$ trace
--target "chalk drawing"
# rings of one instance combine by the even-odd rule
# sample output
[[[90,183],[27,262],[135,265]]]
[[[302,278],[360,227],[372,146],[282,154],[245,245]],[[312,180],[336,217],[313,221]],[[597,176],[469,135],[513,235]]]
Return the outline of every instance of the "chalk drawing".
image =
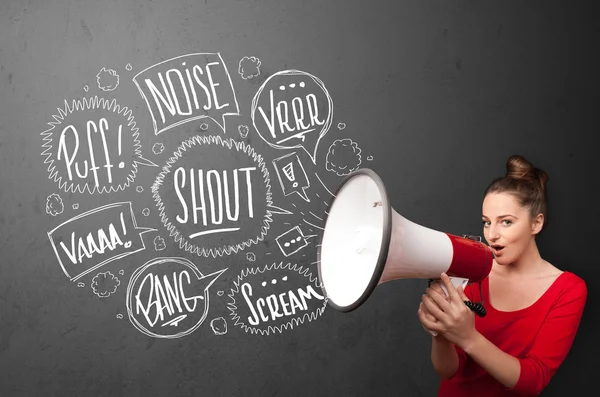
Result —
[[[64,209],[64,205],[61,196],[55,193],[54,193],[48,196],[46,200],[46,213],[51,214],[49,215],[55,216],[63,213]]]
[[[181,249],[199,256],[220,256],[235,253],[263,240],[267,233],[274,214],[291,215],[290,211],[274,206],[271,197],[270,175],[262,156],[258,155],[252,147],[243,142],[237,142],[232,139],[224,139],[219,136],[203,136],[197,135],[183,142],[163,167],[151,188],[161,221],[170,235]]]
[[[244,80],[259,76],[260,74],[260,69],[261,61],[257,58],[253,56],[251,57],[245,56],[239,61],[238,73]]]
[[[166,248],[166,244],[164,240],[160,236],[156,236],[154,240],[154,247],[156,251],[161,251],[165,249]]]
[[[160,154],[163,152],[165,148],[163,144],[161,143],[155,143],[153,146],[152,150],[155,155],[159,155]]]
[[[359,168],[361,163],[361,150],[358,146],[358,144],[350,139],[343,139],[335,140],[331,145],[326,156],[326,170],[334,172],[339,176],[347,175]]]
[[[321,289],[318,278],[311,273],[309,268],[304,268],[295,264],[279,262],[261,267],[243,270],[234,282],[229,296],[228,308],[235,326],[242,328],[246,332],[252,334],[269,335],[290,330],[304,323],[316,320],[324,311],[327,305],[327,297],[320,295]]]
[[[94,95],[94,97],[64,102],[64,108],[58,108],[58,113],[51,117],[55,120],[47,124],[51,127],[42,132],[43,142],[41,155],[45,157],[44,163],[48,168],[49,178],[58,184],[59,188],[68,192],[109,193],[125,190],[135,179],[139,165],[157,166],[142,156],[139,138],[139,131],[131,110],[118,104],[115,99],[107,100]]]
[[[139,252],[146,248],[141,234],[157,230],[138,227],[130,202],[120,202],[103,206],[80,214],[66,221],[47,233],[56,256],[63,271],[70,280],[74,281],[106,264],[129,255]]]
[[[249,127],[246,125],[239,125],[238,127],[238,131],[240,135],[242,138],[246,138],[248,134],[249,130]]]
[[[226,320],[222,317],[218,317],[218,318],[213,319],[210,324],[212,330],[215,335],[225,335],[227,332],[227,324]]]
[[[134,76],[133,80],[146,103],[152,119],[154,131],[157,135],[179,125],[203,118],[212,119],[225,132],[225,116],[239,115],[239,108],[230,75],[220,53],[192,53],[172,58],[146,68]]]
[[[297,70],[284,70],[269,77],[258,90],[253,99],[251,109],[251,115],[255,129],[262,139],[272,147],[279,149],[303,148],[316,165],[316,155],[319,142],[328,131],[332,123],[333,111],[333,102],[323,82],[311,74]]]
[[[106,69],[104,66],[96,76],[98,87],[104,91],[113,91],[118,87],[119,83],[119,76],[115,70],[111,69]]]
[[[276,241],[282,253],[287,257],[297,252],[308,245],[308,243],[299,226],[295,226],[286,232],[277,237]]]
[[[296,193],[306,201],[311,202],[306,193],[306,189],[310,187],[310,183],[303,166],[296,152],[293,152],[273,160],[273,164],[280,183],[281,188],[285,196]]]
[[[206,318],[209,311],[210,288],[221,274],[228,269],[223,269],[204,276],[193,263],[185,258],[168,257],[166,258],[156,258],[149,261],[135,271],[131,278],[127,289],[126,300],[127,312],[131,323],[141,332],[150,337],[170,339],[180,338],[190,334],[200,327]]]
[[[117,289],[120,284],[120,280],[114,275],[109,271],[98,273],[92,280],[91,287],[93,291],[98,297],[105,298],[115,293]]]

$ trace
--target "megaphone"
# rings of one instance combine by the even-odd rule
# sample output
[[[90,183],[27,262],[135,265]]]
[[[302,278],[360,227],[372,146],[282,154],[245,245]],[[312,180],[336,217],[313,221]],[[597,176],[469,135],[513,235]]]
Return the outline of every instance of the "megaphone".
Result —
[[[413,222],[399,214],[391,207],[385,187],[379,176],[372,169],[362,168],[346,176],[334,193],[324,220],[325,224],[318,248],[318,275],[321,287],[328,300],[328,304],[339,311],[348,312],[356,309],[366,301],[378,285],[392,280],[414,278],[436,280],[444,272],[449,276],[455,286],[478,282],[481,290],[481,283],[490,273],[494,257],[490,247],[468,235],[458,236],[431,229]],[[483,303],[464,301],[467,305],[480,316],[486,315]],[[447,296],[448,291],[443,287]]]

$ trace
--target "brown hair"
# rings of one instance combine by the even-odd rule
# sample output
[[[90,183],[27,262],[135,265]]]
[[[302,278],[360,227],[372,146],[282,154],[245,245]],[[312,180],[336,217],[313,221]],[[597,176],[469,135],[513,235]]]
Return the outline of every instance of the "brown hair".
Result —
[[[485,191],[485,197],[489,193],[508,193],[515,197],[522,207],[527,208],[532,218],[536,216],[541,212],[544,216],[544,224],[542,230],[547,222],[547,205],[546,184],[549,178],[545,171],[535,167],[521,155],[511,155],[506,164],[507,172],[504,177],[497,178],[489,185]]]

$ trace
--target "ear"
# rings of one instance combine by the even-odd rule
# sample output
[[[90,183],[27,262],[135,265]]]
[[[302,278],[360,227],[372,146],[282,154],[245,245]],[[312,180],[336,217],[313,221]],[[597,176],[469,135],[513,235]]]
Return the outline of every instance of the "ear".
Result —
[[[532,228],[532,235],[536,235],[541,231],[544,224],[544,217],[543,213],[539,213],[535,218],[533,218],[531,226]]]

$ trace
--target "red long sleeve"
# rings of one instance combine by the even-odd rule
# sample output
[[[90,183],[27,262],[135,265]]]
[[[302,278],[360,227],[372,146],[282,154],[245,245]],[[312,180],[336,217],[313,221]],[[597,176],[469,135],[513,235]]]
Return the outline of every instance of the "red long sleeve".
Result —
[[[521,375],[513,390],[523,396],[536,396],[546,387],[550,380],[566,357],[573,343],[580,322],[587,297],[587,290],[584,282],[580,281],[559,292],[555,302],[538,333],[529,352],[519,358],[521,365]]]
[[[456,347],[459,358],[459,367],[455,375],[450,380],[441,380],[439,397],[474,395],[478,394],[492,397],[511,396],[536,396],[546,387],[566,357],[572,345],[580,322],[587,297],[586,283],[573,273],[563,272],[546,292],[532,305],[522,310],[507,312],[496,310],[489,302],[488,278],[482,282],[482,292],[487,313],[484,318],[476,317],[475,326],[480,333],[503,351],[519,359],[521,366],[521,373],[516,385],[510,390],[497,381],[463,351]],[[465,288],[465,294],[473,301],[481,301],[478,285],[474,284]]]

